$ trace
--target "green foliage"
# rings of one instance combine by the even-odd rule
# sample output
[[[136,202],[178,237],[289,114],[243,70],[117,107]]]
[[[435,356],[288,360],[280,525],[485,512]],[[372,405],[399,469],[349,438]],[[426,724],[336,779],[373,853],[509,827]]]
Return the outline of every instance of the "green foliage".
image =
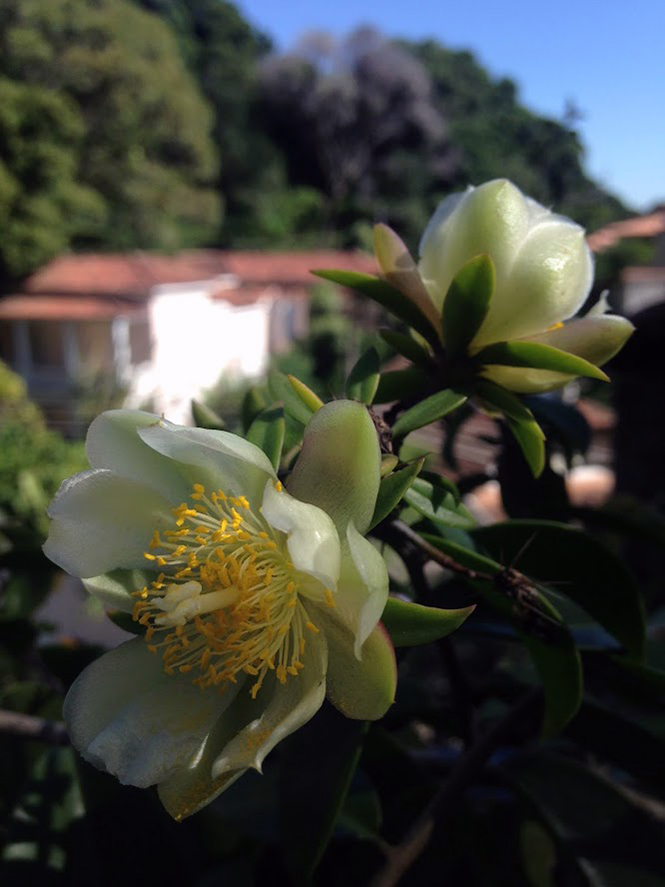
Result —
[[[85,461],[81,445],[67,443],[55,432],[48,429],[38,408],[28,399],[25,383],[0,362],[0,516],[4,513],[6,523],[5,532],[13,536],[15,522],[39,536],[45,536],[48,526],[46,507],[64,478],[85,467]]]
[[[3,0],[0,4],[0,74],[14,83],[14,93],[8,96],[12,115],[6,175],[18,181],[25,192],[9,216],[11,239],[18,242],[5,262],[9,271],[20,274],[72,243],[85,246],[175,248],[207,241],[219,223],[219,200],[208,185],[216,173],[217,157],[210,136],[210,114],[179,58],[175,41],[167,25],[125,0],[100,0],[94,4],[79,0],[54,0],[47,5],[33,0],[19,4]],[[20,262],[15,257],[23,241],[38,241],[39,226],[60,232],[42,236],[42,251]],[[29,148],[35,134],[38,142]]]

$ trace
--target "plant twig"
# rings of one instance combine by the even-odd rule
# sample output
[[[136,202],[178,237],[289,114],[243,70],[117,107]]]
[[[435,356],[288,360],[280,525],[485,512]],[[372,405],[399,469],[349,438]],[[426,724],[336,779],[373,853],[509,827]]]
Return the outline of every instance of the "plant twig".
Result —
[[[481,737],[459,761],[426,807],[412,825],[402,841],[386,851],[387,858],[383,867],[371,882],[371,887],[393,887],[421,854],[426,847],[436,822],[440,823],[454,812],[454,804],[468,783],[472,781],[501,742],[517,726],[521,723],[525,716],[541,698],[541,689],[535,688],[530,691]]]
[[[71,743],[64,723],[45,719],[30,715],[4,710],[0,710],[0,735],[12,736],[23,739],[41,741],[49,744],[65,746]]]

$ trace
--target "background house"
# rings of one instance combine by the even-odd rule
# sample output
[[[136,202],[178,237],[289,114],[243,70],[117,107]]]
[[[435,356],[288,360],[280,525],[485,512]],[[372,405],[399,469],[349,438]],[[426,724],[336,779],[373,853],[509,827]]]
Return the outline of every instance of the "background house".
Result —
[[[83,390],[111,386],[124,391],[127,406],[147,406],[177,422],[189,422],[191,397],[198,397],[224,374],[235,378],[258,377],[266,370],[271,355],[287,350],[293,341],[307,331],[309,294],[315,282],[310,269],[336,267],[365,272],[375,271],[374,259],[365,254],[334,251],[278,253],[262,252],[229,252],[212,250],[184,252],[173,256],[145,254],[63,255],[27,278],[20,291],[0,299],[0,357],[27,380],[31,396],[40,404],[52,424],[73,435],[82,430],[74,403]]]

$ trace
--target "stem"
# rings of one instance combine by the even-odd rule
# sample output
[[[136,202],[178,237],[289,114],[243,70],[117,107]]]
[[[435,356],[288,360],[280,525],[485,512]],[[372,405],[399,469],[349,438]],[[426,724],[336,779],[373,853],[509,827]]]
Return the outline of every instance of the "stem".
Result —
[[[0,710],[0,735],[14,736],[22,739],[42,741],[50,744],[64,746],[69,745],[70,741],[65,725],[61,722],[51,721],[35,716],[4,710]]]

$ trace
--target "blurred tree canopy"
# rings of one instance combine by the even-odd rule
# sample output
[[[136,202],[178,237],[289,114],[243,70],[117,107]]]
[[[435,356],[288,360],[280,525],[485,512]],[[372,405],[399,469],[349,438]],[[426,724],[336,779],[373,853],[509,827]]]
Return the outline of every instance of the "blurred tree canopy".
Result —
[[[3,190],[2,213],[4,225],[3,262],[7,274],[22,274],[68,245],[122,249],[131,247],[174,248],[207,241],[217,229],[220,215],[219,196],[208,186],[217,169],[217,156],[210,137],[211,113],[183,62],[169,26],[126,0],[55,0],[51,2],[0,0],[0,74],[15,87],[2,113],[8,124],[0,129]]]
[[[535,198],[592,229],[628,213],[627,208],[585,175],[582,147],[570,113],[559,121],[541,117],[522,106],[514,82],[491,77],[470,52],[451,51],[434,40],[415,43],[389,40],[365,27],[340,40],[322,33],[306,35],[291,52],[280,53],[225,0],[21,0],[0,0],[0,217],[5,235],[0,250],[0,276],[6,280],[22,276],[64,249],[175,249],[199,245],[242,247],[366,246],[371,221],[382,220],[398,228],[412,246],[437,202],[448,192],[498,176],[507,176]]]

